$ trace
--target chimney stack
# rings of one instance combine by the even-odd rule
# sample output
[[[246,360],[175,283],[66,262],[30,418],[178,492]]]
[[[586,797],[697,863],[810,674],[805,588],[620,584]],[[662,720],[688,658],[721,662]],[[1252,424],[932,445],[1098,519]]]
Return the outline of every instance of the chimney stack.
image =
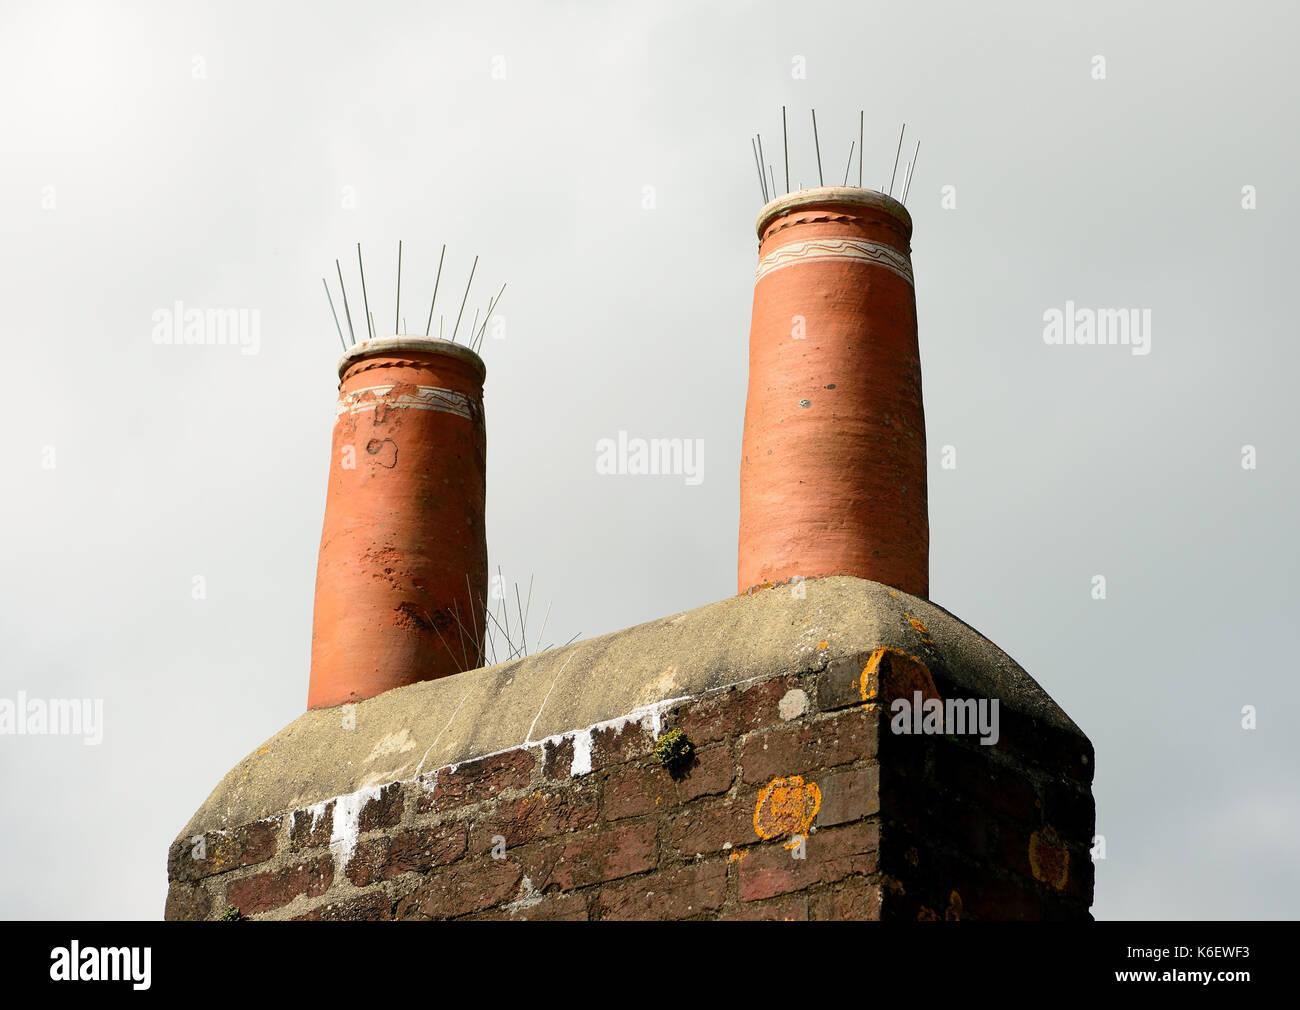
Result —
[[[486,368],[478,355],[464,345],[433,337],[395,336],[360,342],[345,353],[339,364],[340,386],[316,587],[308,709],[359,701],[399,686],[451,675],[480,665],[488,571],[485,528],[486,438],[482,397]]]
[[[928,528],[926,451],[915,298],[910,257],[911,217],[901,203],[880,192],[854,187],[820,187],[791,192],[765,205],[756,223],[760,242],[751,325],[749,379],[742,452],[738,592],[800,577],[851,575],[882,583],[921,597],[928,597]]]

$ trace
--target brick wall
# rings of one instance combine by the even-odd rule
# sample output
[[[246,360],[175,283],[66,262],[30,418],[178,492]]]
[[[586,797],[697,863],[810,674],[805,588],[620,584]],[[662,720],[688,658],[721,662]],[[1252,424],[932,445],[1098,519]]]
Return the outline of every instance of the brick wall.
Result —
[[[218,918],[233,906],[243,917],[322,919],[917,919],[1088,918],[1092,892],[1092,749],[1086,740],[1001,706],[999,743],[992,747],[961,735],[899,735],[890,728],[893,698],[954,692],[939,663],[880,648],[804,674],[779,676],[668,705],[656,716],[608,723],[219,832],[176,840],[169,855],[168,919]],[[654,755],[655,738],[675,728],[694,745],[689,764],[670,773]]]

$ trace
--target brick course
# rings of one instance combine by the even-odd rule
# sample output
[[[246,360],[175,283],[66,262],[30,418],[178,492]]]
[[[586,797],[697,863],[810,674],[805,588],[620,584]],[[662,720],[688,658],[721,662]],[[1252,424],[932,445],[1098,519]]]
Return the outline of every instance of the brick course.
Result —
[[[204,836],[205,859],[194,859],[192,839],[177,839],[169,854],[168,919],[218,918],[231,904],[252,919],[690,919],[769,920],[1090,918],[1093,749],[1086,742],[1003,708],[1001,740],[983,747],[975,737],[895,736],[884,703],[892,667],[862,690],[866,655],[801,674],[787,674],[685,700],[661,714],[661,730],[681,728],[697,748],[688,766],[671,772],[654,759],[650,719],[600,726],[576,743],[574,734],[443,768],[371,792],[350,826],[339,822],[348,804],[329,802]],[[787,826],[759,833],[757,806],[778,778],[795,783],[813,818],[804,838]],[[953,689],[936,662],[934,688],[945,698]],[[796,689],[799,705],[780,705]]]

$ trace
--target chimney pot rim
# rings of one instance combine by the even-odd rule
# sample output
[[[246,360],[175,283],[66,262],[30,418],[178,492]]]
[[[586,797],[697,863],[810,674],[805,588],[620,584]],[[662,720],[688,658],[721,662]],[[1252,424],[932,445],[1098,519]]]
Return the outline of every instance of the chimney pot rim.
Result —
[[[910,214],[901,202],[879,191],[861,187],[823,186],[803,189],[784,194],[771,201],[761,209],[756,221],[756,232],[761,241],[768,226],[779,217],[797,210],[813,207],[850,204],[881,210],[901,223],[910,239],[913,224]]]
[[[341,380],[347,371],[359,361],[373,357],[407,353],[440,354],[457,359],[475,369],[481,381],[486,378],[486,365],[478,354],[465,345],[441,338],[421,335],[393,335],[361,341],[347,350],[338,362],[338,375]]]

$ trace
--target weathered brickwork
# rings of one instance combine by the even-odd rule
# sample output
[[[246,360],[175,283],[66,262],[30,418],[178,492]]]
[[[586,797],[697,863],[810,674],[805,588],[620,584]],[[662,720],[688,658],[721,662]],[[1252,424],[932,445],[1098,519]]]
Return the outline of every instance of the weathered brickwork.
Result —
[[[956,695],[937,658],[878,650],[799,675],[784,675],[683,701],[652,718],[605,726],[470,761],[344,798],[174,844],[169,856],[168,919],[219,918],[232,907],[250,919],[429,919],[607,920],[1088,919],[1092,895],[1093,751],[1085,739],[1047,726],[1002,704],[996,745],[986,746],[973,734],[901,735],[890,726],[893,700]],[[689,765],[671,773],[654,758],[654,732],[681,729],[695,746]]]

